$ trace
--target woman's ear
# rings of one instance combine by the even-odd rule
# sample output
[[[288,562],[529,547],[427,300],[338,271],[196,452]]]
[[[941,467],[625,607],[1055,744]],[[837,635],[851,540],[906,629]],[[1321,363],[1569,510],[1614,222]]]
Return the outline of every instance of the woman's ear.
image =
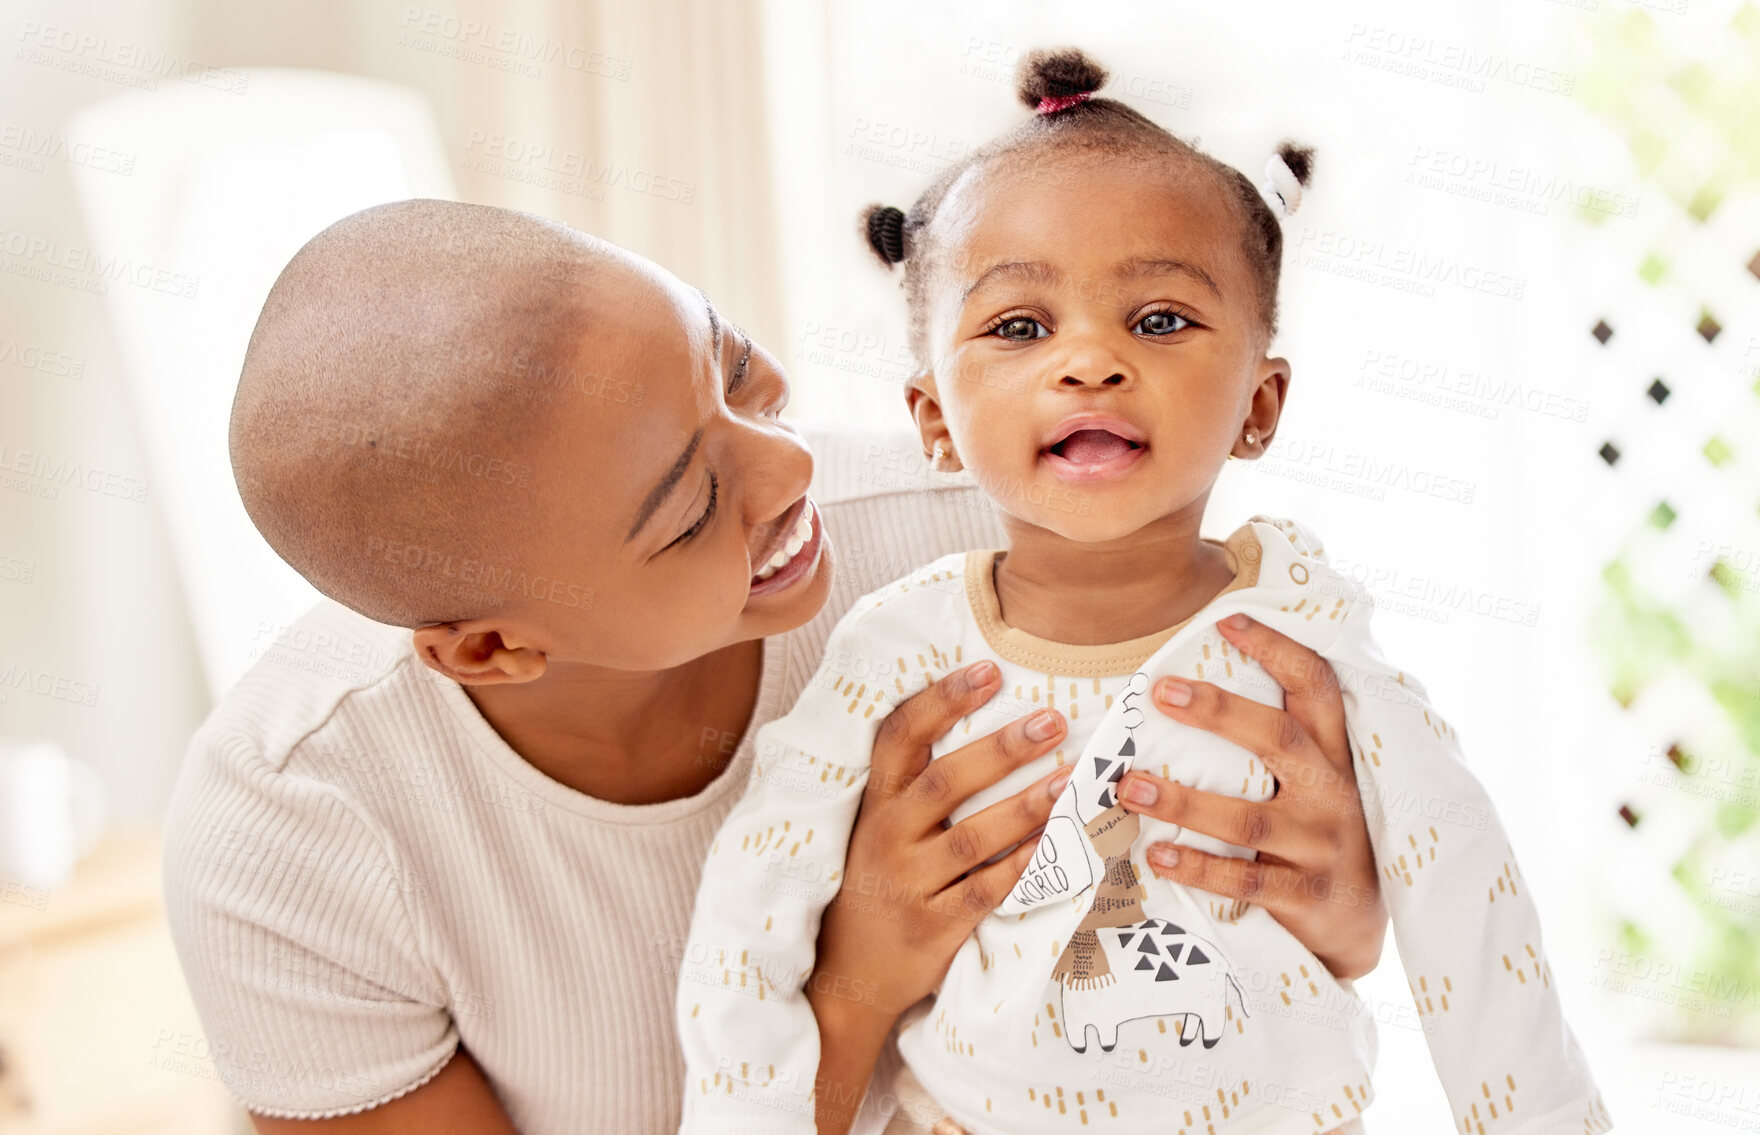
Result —
[[[423,662],[438,673],[463,685],[485,685],[528,682],[541,677],[546,670],[547,658],[542,650],[512,643],[503,630],[470,624],[447,623],[420,627],[412,632],[416,652]]]
[[[922,373],[911,378],[904,387],[907,405],[917,425],[925,453],[935,471],[947,473],[958,472],[963,468],[948,430],[938,396],[934,375],[930,373]]]

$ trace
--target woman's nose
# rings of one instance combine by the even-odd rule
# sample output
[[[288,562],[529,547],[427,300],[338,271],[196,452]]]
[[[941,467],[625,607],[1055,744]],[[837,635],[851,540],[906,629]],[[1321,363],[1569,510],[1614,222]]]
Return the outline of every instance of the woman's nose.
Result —
[[[743,509],[747,523],[762,524],[776,520],[805,495],[811,483],[814,465],[812,453],[793,431],[777,422],[768,426],[747,426],[743,445],[745,470],[743,480],[747,490]]]

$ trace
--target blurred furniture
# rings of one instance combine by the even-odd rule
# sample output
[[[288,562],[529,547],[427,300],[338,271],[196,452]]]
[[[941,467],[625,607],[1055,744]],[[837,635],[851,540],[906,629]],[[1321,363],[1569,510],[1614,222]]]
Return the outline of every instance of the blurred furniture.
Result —
[[[11,885],[0,896],[0,1135],[230,1135],[247,1130],[243,1114],[218,1082],[168,934],[161,903],[160,846],[156,832],[136,830],[114,833],[76,872],[69,886],[50,892]]]
[[[246,84],[222,91],[186,84],[106,100],[76,115],[67,128],[69,143],[135,156],[127,178],[76,165],[73,170],[96,264],[107,267],[106,301],[149,462],[152,493],[163,512],[211,694],[216,700],[286,626],[317,599],[317,593],[273,554],[251,525],[233,486],[227,444],[231,401],[250,334],[270,285],[297,249],[331,222],[373,204],[412,197],[454,197],[452,179],[429,102],[416,90],[376,80],[319,72],[253,68]]]

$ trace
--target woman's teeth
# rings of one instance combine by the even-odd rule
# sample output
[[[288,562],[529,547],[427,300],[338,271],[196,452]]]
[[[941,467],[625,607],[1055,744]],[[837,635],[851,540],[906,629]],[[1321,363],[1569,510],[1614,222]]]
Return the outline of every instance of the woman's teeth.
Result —
[[[792,532],[783,549],[772,556],[756,574],[757,579],[767,579],[785,566],[811,539],[813,532],[814,505],[808,500]]]

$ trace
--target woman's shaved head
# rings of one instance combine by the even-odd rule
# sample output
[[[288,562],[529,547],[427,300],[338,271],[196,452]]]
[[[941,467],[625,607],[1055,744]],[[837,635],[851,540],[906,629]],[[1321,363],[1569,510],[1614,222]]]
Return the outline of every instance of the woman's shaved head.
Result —
[[[413,628],[424,662],[463,683],[531,682],[552,666],[655,671],[800,625],[823,605],[832,578],[829,545],[816,537],[790,570],[756,576],[807,524],[812,458],[781,414],[789,387],[776,361],[717,313],[705,295],[643,258],[558,224],[501,209],[435,201],[410,201],[368,209],[324,230],[295,256],[271,290],[249,346],[231,420],[231,460],[247,512],[275,550],[325,594],[378,621]]]
[[[366,209],[327,228],[300,250],[275,282],[251,337],[233,409],[229,444],[236,480],[247,511],[271,546],[321,591],[376,620],[410,627],[486,613],[507,598],[489,570],[512,572],[506,549],[522,546],[541,514],[532,472],[556,395],[600,380],[582,362],[582,339],[592,334],[594,282],[629,272],[629,257],[611,245],[531,215],[453,202],[413,200]]]

